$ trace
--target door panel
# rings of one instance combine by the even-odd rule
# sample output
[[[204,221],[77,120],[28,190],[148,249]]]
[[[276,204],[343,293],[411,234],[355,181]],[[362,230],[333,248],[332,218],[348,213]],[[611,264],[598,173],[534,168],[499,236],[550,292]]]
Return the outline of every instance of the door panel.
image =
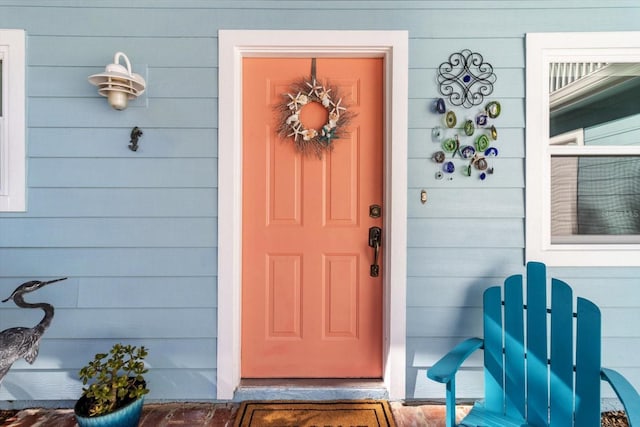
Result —
[[[320,159],[315,154],[305,155],[297,151],[292,140],[279,138],[276,133],[277,119],[274,108],[288,91],[290,83],[311,73],[311,58],[243,58],[243,181],[242,376],[246,378],[297,377],[382,377],[382,281],[369,275],[374,250],[368,246],[368,228],[382,225],[382,218],[371,218],[368,211],[371,204],[382,205],[383,162],[382,145],[383,60],[378,58],[337,59],[317,58],[317,74],[321,84],[337,86],[345,104],[356,114],[348,125],[348,135],[333,141],[334,150],[325,152]],[[326,109],[304,109],[301,115],[305,127],[325,122]]]

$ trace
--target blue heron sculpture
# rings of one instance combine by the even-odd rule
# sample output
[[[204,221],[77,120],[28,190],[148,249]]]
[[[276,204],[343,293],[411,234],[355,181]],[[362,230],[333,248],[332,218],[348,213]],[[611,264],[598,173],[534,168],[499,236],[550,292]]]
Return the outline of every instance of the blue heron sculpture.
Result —
[[[10,296],[2,301],[3,303],[12,300],[18,307],[25,308],[39,308],[45,311],[43,319],[35,326],[31,328],[25,327],[13,327],[0,332],[0,383],[15,361],[23,357],[29,364],[33,364],[39,352],[39,344],[43,334],[50,325],[54,315],[54,308],[51,304],[45,303],[28,303],[23,298],[24,294],[40,289],[46,285],[67,279],[66,277],[48,281],[37,281],[37,280],[26,282],[17,287]]]

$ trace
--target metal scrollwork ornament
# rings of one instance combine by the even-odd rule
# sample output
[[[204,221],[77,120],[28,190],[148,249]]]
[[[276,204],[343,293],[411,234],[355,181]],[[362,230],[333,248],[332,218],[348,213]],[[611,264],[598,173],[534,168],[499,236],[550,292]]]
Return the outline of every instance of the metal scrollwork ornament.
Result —
[[[497,79],[492,66],[484,61],[482,55],[466,49],[449,56],[449,61],[440,65],[438,72],[439,91],[443,96],[432,103],[431,111],[439,116],[440,120],[431,130],[431,141],[439,144],[438,150],[430,158],[437,166],[435,178],[441,181],[445,176],[448,181],[454,180],[455,173],[467,177],[476,176],[483,181],[494,173],[493,162],[498,155],[498,150],[494,145],[498,138],[498,131],[494,123],[501,114],[502,107],[497,100],[485,100],[485,97],[493,92],[494,84]],[[463,107],[471,111],[461,111]]]
[[[460,52],[450,54],[448,62],[443,62],[438,69],[439,92],[448,99],[453,106],[461,106],[468,108],[481,104],[486,96],[490,95],[493,91],[493,86],[497,78],[490,63],[485,62],[481,54],[465,49]]]

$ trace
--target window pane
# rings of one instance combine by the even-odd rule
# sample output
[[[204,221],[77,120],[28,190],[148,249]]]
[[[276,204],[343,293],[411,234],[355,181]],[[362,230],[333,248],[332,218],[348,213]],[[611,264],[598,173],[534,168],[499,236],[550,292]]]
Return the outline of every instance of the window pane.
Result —
[[[640,156],[551,156],[551,215],[552,243],[619,243],[640,242]]]
[[[550,100],[550,137],[585,128],[585,144],[589,144],[587,139],[592,139],[591,145],[637,145],[637,139],[630,139],[625,135],[617,135],[607,132],[638,126],[640,111],[640,63],[551,63],[549,88]],[[592,135],[587,135],[587,129],[591,129]]]

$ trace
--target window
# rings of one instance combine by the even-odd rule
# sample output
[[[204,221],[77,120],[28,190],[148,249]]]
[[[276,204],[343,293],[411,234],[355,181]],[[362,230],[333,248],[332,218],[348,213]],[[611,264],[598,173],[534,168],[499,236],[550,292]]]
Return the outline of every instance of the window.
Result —
[[[15,211],[25,211],[26,206],[25,165],[25,34],[23,30],[0,30],[0,212]]]
[[[640,33],[621,32],[617,33],[543,33],[527,35],[526,199],[526,259],[542,261],[552,266],[640,266],[640,101]]]

